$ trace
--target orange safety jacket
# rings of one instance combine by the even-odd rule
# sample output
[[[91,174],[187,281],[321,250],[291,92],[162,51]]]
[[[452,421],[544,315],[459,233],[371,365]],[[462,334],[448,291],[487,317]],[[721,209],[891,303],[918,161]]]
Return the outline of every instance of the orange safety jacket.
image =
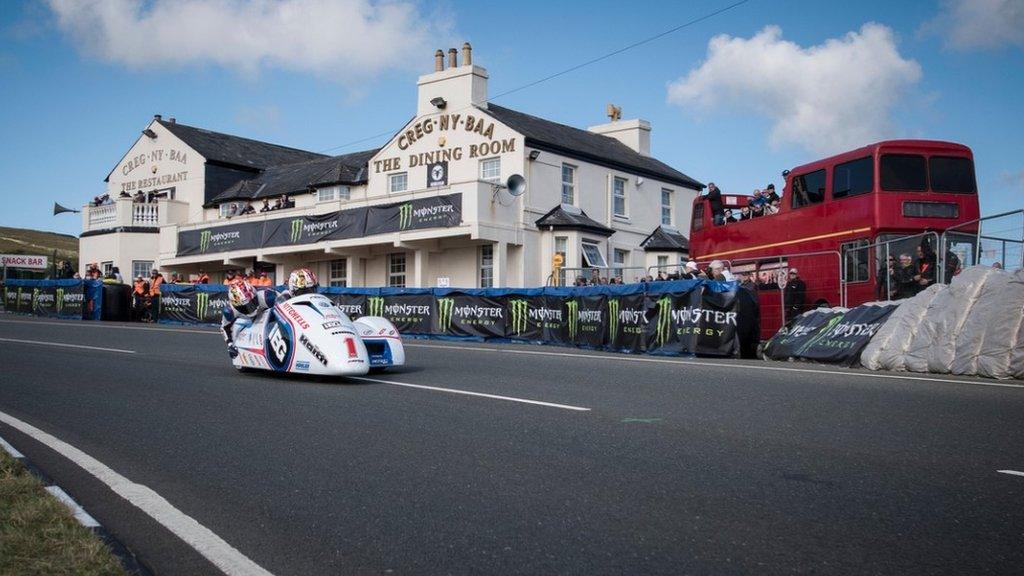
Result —
[[[159,275],[152,279],[150,289],[150,293],[155,296],[160,295],[160,286],[164,280],[162,276]]]
[[[134,284],[134,294],[141,296],[146,296],[145,287],[145,282],[136,281],[132,284]]]

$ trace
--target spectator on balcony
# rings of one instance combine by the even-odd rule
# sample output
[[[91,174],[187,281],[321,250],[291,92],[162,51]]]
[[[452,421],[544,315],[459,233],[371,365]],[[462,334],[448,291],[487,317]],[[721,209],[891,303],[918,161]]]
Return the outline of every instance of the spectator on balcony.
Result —
[[[130,198],[132,197],[130,193],[128,191],[124,190],[119,194],[119,198]]]
[[[278,210],[282,209],[282,201],[279,197],[271,207],[270,209],[271,211]]]
[[[763,208],[768,202],[760,189],[755,189],[753,195],[748,202],[748,205],[752,208],[759,206]]]
[[[706,275],[709,280],[722,281],[727,281],[724,264],[719,260],[715,260],[710,263]]]
[[[780,200],[777,199],[772,201],[764,207],[764,211],[765,215],[773,215],[778,213],[781,207]]]
[[[138,203],[144,203],[146,199],[145,194],[140,190],[136,192],[136,193],[133,197],[133,202]]]
[[[752,218],[752,214],[749,206],[742,206],[738,218],[739,221],[748,220]]]
[[[261,213],[267,212],[271,210],[272,209],[269,202],[269,199],[265,198],[261,207],[259,211]]]
[[[295,202],[285,193],[282,197],[282,208],[291,208],[295,207]]]
[[[760,204],[751,206],[751,218],[757,218],[761,217],[765,215],[764,206]]]
[[[256,214],[256,211],[255,209],[250,202],[247,202],[244,208],[241,213],[244,215]]]
[[[728,224],[737,222],[737,218],[735,218],[731,209],[725,209],[723,215],[724,223]]]
[[[915,278],[916,272],[911,255],[904,253],[899,256],[899,267],[895,269],[894,275],[897,285],[897,298],[901,299],[913,297],[919,290]]]

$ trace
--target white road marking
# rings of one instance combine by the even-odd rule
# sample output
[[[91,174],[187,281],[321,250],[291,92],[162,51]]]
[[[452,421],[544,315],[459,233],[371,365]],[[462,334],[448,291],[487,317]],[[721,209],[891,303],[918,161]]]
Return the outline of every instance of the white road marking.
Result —
[[[1024,476],[1024,472],[1012,470],[997,470],[998,473],[1000,473],[1019,476]]]
[[[49,447],[91,474],[124,499],[144,512],[181,539],[229,576],[267,576],[271,574],[197,521],[176,508],[156,492],[147,487],[131,481],[82,451],[67,443],[27,423],[0,411],[0,420]]]
[[[590,408],[534,400],[469,391],[465,390],[437,387],[364,377],[350,377],[353,379],[380,383],[398,386],[458,394],[495,399],[514,402],[558,408],[575,411],[590,411]]]
[[[16,459],[23,459],[24,455],[17,450],[7,442],[0,436],[0,447],[5,451],[12,457]]]
[[[0,338],[0,341],[18,343],[39,345],[65,347],[101,351],[113,352],[129,354],[135,354],[136,352],[132,350],[109,348],[86,345],[40,341],[18,339],[6,338]]]
[[[626,355],[577,354],[562,352],[552,352],[532,350],[517,350],[506,348],[471,346],[454,346],[411,343],[405,342],[404,347],[476,351],[575,358],[575,359],[600,359],[624,362],[633,362],[690,365],[702,367],[739,368],[747,368],[759,370],[813,374],[823,374],[870,378],[922,381],[928,382],[949,383],[995,387],[1024,388],[1024,384],[1016,384],[953,379],[949,378],[934,378],[922,376],[906,376],[895,374],[882,374],[850,370],[807,369],[787,367],[753,364],[715,362],[711,361],[648,357],[638,357]]]
[[[101,525],[90,515],[72,498],[66,492],[56,485],[44,487],[46,491],[53,495],[64,504],[71,509],[75,519],[86,528],[95,528]]]
[[[204,330],[183,328],[172,328],[160,326],[145,325],[141,326],[131,326],[98,322],[72,320],[62,321],[41,321],[19,320],[10,320],[2,319],[0,324],[18,324],[41,325],[49,325],[94,328],[155,331],[164,332],[194,333],[201,334],[211,334],[216,335],[220,333],[216,328],[212,327],[208,330]]]

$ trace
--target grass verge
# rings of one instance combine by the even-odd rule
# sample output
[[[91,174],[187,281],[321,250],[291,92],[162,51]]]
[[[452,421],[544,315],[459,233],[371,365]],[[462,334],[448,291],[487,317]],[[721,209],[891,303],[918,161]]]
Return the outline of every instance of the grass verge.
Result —
[[[0,449],[0,576],[17,575],[67,575],[100,576],[126,574],[118,560],[97,536],[77,522],[68,508],[45,491],[40,481],[29,473],[22,464]]]

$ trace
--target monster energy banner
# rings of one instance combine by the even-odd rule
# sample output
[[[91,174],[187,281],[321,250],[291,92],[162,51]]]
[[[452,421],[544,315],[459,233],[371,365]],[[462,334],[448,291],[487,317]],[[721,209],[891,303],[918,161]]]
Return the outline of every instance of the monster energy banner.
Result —
[[[177,255],[182,256],[250,249],[254,249],[260,247],[262,241],[264,226],[264,222],[248,222],[210,228],[182,231],[178,233],[178,248]]]
[[[505,338],[506,320],[506,312],[504,299],[479,295],[471,295],[455,291],[437,295],[434,335],[491,338]],[[521,324],[523,320],[517,314],[516,319]]]
[[[79,280],[46,280],[32,281],[12,280],[4,289],[3,299],[4,309],[8,312],[37,315],[35,316],[82,319],[86,300],[83,282]]]
[[[765,357],[776,360],[794,358],[849,365],[859,362],[860,355],[866,345],[897,306],[896,304],[872,305],[859,306],[849,310],[841,309],[821,309],[808,312],[797,318],[791,327],[783,327],[765,346]]]
[[[462,219],[460,194],[447,195],[417,199],[406,202],[380,206],[370,206],[367,210],[365,235],[371,235],[418,229],[458,226]]]
[[[608,335],[607,345],[610,350],[624,352],[637,353],[643,350],[645,341],[647,321],[645,302],[645,295],[640,293],[621,296],[610,296],[606,299]]]
[[[178,323],[220,323],[223,309],[228,305],[228,298],[227,287],[218,285],[173,286],[163,285],[159,313],[159,320]]]
[[[352,320],[368,315],[367,311],[368,303],[368,298],[367,294],[338,292],[329,289],[323,293]]]
[[[367,297],[367,315],[374,316],[381,316],[392,322],[400,333],[421,334],[427,335],[432,333],[432,321],[434,305],[434,295],[428,290],[416,292],[410,290],[409,293],[387,294]]]
[[[269,220],[265,223],[262,246],[282,246],[304,244],[322,241],[357,237],[362,235],[365,218],[365,207],[319,215],[297,216],[293,218]]]
[[[566,332],[568,343],[575,345],[592,348],[602,347],[606,341],[607,325],[605,321],[607,317],[606,298],[603,294],[590,296],[578,295],[569,298],[565,303],[567,328]]]
[[[506,297],[506,337],[518,340],[540,341],[563,344],[571,344],[568,334],[569,320],[565,297],[538,294],[511,294]]]

